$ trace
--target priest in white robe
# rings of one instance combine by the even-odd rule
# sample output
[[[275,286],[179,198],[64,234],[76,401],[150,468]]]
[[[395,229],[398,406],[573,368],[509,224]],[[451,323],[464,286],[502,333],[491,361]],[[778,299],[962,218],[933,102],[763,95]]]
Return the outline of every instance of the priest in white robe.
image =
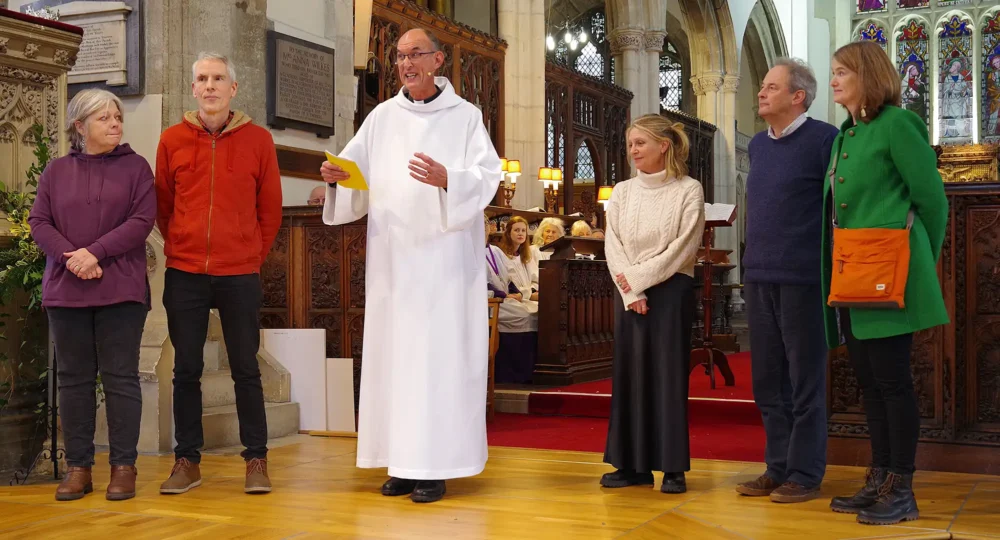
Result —
[[[357,467],[388,468],[389,479],[381,488],[386,496],[408,495],[416,502],[433,502],[445,495],[445,480],[476,475],[484,469],[487,458],[485,411],[488,363],[488,312],[486,305],[483,211],[495,196],[501,176],[501,165],[478,108],[457,95],[448,79],[433,76],[446,59],[437,38],[423,29],[407,31],[397,42],[397,68],[403,85],[397,96],[378,105],[339,155],[356,163],[368,181],[369,191],[348,189],[335,183],[347,179],[347,172],[328,162],[320,171],[328,186],[322,219],[329,225],[347,224],[368,215],[364,344],[359,413]]]

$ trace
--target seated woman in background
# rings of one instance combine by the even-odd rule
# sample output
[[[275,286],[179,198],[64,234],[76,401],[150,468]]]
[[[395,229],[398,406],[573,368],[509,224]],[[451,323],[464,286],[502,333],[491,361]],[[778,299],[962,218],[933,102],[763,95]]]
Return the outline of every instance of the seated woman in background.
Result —
[[[537,353],[538,271],[538,261],[534,256],[528,238],[528,222],[520,217],[513,217],[506,226],[500,246],[503,255],[501,264],[505,264],[505,271],[516,293],[507,295],[500,307],[498,326],[500,334],[495,363],[496,383],[530,384]]]
[[[593,229],[591,233],[591,237],[597,239],[604,240],[605,238],[605,234],[603,230],[601,229]]]
[[[587,222],[582,220],[577,220],[579,221],[574,222],[571,228],[570,235],[576,237],[588,237],[592,236],[592,230],[590,226]]]
[[[507,258],[501,248],[490,244],[490,220],[484,216],[486,233],[487,286],[488,290],[488,298],[505,299],[509,297],[520,301],[521,296],[516,286],[510,281],[507,270]]]
[[[537,261],[548,260],[551,256],[551,252],[542,252],[540,248],[566,235],[562,221],[556,218],[545,218],[540,223],[533,236],[531,249],[535,258]]]

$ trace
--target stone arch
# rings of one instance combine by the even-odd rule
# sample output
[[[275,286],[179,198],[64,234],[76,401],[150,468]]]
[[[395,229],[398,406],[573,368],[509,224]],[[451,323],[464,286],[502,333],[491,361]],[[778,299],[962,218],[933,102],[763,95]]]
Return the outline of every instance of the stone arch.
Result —
[[[767,66],[771,66],[777,58],[788,56],[787,43],[777,10],[772,0],[758,0],[752,11],[748,22],[747,33],[754,32],[756,35],[754,39],[759,46],[759,52],[763,54]],[[746,36],[743,43],[746,44]]]
[[[690,35],[692,59],[692,69],[695,74],[717,73],[721,76],[726,74],[737,75],[739,68],[734,25],[730,13],[728,0],[679,0],[681,12],[685,14]]]
[[[788,55],[787,46],[777,13],[772,0],[758,0],[750,14],[740,51],[740,85],[737,96],[737,113],[738,131],[750,135],[767,128],[766,124],[757,116],[756,95],[768,71],[777,59]]]

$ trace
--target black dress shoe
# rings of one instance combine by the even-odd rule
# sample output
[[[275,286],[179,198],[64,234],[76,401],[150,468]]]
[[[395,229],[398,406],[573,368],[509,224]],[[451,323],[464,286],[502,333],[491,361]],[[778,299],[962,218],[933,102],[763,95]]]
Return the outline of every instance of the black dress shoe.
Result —
[[[641,473],[629,470],[619,469],[612,473],[607,473],[603,475],[600,482],[603,487],[612,488],[620,488],[635,485],[652,485],[654,481],[652,473],[648,472]]]
[[[866,471],[865,483],[862,487],[855,495],[848,497],[834,497],[831,501],[830,508],[835,512],[857,514],[862,510],[871,506],[875,503],[878,497],[878,489],[884,483],[888,473],[887,469],[872,467]]]
[[[444,496],[446,489],[444,480],[422,480],[417,482],[416,487],[412,490],[411,498],[412,502],[427,503],[438,501]]]
[[[417,481],[413,480],[398,478],[394,477],[390,477],[390,479],[384,483],[381,489],[382,494],[386,496],[396,496],[407,495],[414,491]]]
[[[686,492],[686,482],[684,472],[678,473],[665,473],[661,487],[661,492],[669,494],[680,494]]]

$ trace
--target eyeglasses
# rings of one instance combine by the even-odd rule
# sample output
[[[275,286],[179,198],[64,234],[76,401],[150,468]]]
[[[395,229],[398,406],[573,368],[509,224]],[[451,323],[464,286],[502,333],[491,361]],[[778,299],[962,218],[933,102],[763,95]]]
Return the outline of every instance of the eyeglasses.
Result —
[[[402,64],[408,57],[411,61],[411,63],[414,62],[421,57],[427,55],[433,55],[436,51],[432,51],[430,52],[416,52],[408,54],[397,53],[396,58],[396,64]]]

